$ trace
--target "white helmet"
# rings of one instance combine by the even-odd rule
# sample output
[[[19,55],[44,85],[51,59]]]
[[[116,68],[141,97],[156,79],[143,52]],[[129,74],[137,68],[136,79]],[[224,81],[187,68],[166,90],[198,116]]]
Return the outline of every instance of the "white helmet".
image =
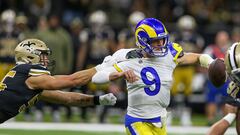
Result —
[[[49,55],[50,54],[50,50],[44,42],[40,40],[36,39],[26,39],[19,43],[15,49],[15,57],[16,63],[22,64],[21,63],[41,64],[41,60],[40,56],[41,54],[45,54]]]
[[[1,21],[4,22],[9,22],[13,23],[15,20],[16,14],[13,10],[9,9],[7,11],[6,9],[3,13],[2,11],[1,17]]]
[[[134,26],[139,22],[145,18],[145,14],[143,12],[137,11],[135,11],[129,15],[128,22],[130,25],[134,25]]]
[[[178,28],[182,30],[187,30],[185,29],[190,30],[194,30],[196,27],[196,22],[194,18],[192,16],[188,15],[183,15],[185,16],[180,17],[177,23]]]
[[[101,10],[98,10],[94,12],[90,15],[89,20],[89,22],[92,24],[101,24],[102,25],[107,23],[108,19],[108,18],[105,12]]]

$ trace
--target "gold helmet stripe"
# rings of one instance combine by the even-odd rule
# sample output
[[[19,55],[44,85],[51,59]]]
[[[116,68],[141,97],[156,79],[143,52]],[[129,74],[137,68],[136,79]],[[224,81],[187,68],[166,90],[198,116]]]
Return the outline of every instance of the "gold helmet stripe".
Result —
[[[233,70],[237,68],[238,68],[238,67],[236,63],[235,51],[236,49],[237,44],[233,44],[230,49],[229,52],[230,65],[232,69]]]

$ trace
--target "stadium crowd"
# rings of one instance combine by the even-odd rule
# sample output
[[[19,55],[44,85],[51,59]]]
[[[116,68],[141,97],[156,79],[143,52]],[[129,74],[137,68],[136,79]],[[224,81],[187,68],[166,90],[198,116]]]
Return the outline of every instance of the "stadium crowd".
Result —
[[[55,60],[55,65],[51,69],[53,74],[68,74],[100,64],[106,56],[112,54],[119,49],[135,47],[134,34],[134,30],[136,23],[146,17],[151,17],[158,18],[165,24],[171,35],[172,40],[178,42],[187,52],[208,53],[214,58],[224,58],[225,53],[227,48],[234,42],[240,41],[240,1],[236,0],[227,1],[221,0],[114,0],[69,0],[61,1],[53,0],[24,0],[20,1],[14,0],[0,0],[0,11],[1,15],[0,22],[0,79],[12,68],[15,63],[14,58],[14,49],[19,41],[28,38],[38,38],[45,42],[53,52],[50,58]],[[174,71],[174,81],[172,89],[172,101],[169,109],[170,111],[168,124],[171,124],[171,118],[179,116],[182,125],[187,126],[191,125],[191,113],[206,113],[209,125],[213,124],[216,120],[215,115],[221,108],[224,115],[224,103],[221,97],[225,95],[228,83],[222,87],[217,89],[208,81],[206,71],[195,65],[181,65]],[[101,123],[107,122],[106,116],[112,112],[122,116],[121,122],[127,105],[126,89],[123,80],[119,80],[106,84],[98,85],[90,83],[85,86],[64,90],[67,91],[79,91],[83,93],[99,95],[110,92],[114,93],[119,98],[115,107],[115,112],[109,107],[100,106],[93,108],[80,108],[81,121],[89,121],[92,114],[97,116],[97,121]],[[70,120],[75,109],[58,105],[54,105],[42,102],[39,102],[34,109],[28,110],[24,113],[24,119],[28,121],[43,121],[45,106],[51,106],[52,114],[52,121],[57,122],[63,121],[61,115],[63,107],[65,115],[64,119]],[[196,104],[202,106],[197,108],[194,105]]]

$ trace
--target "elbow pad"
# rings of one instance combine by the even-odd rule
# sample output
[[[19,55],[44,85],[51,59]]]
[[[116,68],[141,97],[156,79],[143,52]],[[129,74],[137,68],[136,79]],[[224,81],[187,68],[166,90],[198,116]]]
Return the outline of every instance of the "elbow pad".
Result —
[[[207,54],[201,54],[199,58],[200,65],[203,67],[208,68],[210,64],[214,61],[212,57]]]

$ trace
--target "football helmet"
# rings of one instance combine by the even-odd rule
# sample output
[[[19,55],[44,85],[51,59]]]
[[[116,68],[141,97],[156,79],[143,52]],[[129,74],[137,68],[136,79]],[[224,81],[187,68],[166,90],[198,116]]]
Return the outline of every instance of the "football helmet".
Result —
[[[26,39],[19,43],[15,49],[15,59],[17,64],[28,64],[26,63],[33,64],[40,64],[44,66],[47,66],[45,65],[46,59],[42,57],[44,56],[42,55],[50,55],[51,53],[50,49],[47,46],[43,41],[36,39]]]
[[[104,11],[100,10],[98,10],[94,12],[89,16],[89,22],[94,25],[103,25],[107,23],[108,19],[107,15]]]
[[[235,82],[239,87],[240,85],[240,42],[237,42],[235,43],[231,46],[227,52],[226,56],[225,54],[225,59],[226,71],[230,79]]]
[[[14,11],[10,9],[7,9],[9,10],[4,10],[6,11],[2,12],[1,16],[1,20],[2,22],[13,23],[14,22],[16,17],[16,13]]]
[[[167,46],[169,43],[169,35],[167,30],[162,22],[156,19],[152,18],[146,18],[141,21],[136,25],[135,32],[136,45],[141,49],[151,56],[156,57],[160,57],[165,56],[168,52]],[[158,49],[160,50],[155,50],[151,45],[152,41],[156,40],[160,40],[158,39],[164,39],[164,44]]]
[[[177,20],[177,25],[180,30],[194,30],[196,27],[196,21],[193,17],[189,15],[185,15],[185,16],[180,17],[178,21]]]
[[[135,11],[129,15],[128,22],[129,24],[135,27],[135,26],[137,23],[145,18],[145,14],[143,12],[137,11]]]

